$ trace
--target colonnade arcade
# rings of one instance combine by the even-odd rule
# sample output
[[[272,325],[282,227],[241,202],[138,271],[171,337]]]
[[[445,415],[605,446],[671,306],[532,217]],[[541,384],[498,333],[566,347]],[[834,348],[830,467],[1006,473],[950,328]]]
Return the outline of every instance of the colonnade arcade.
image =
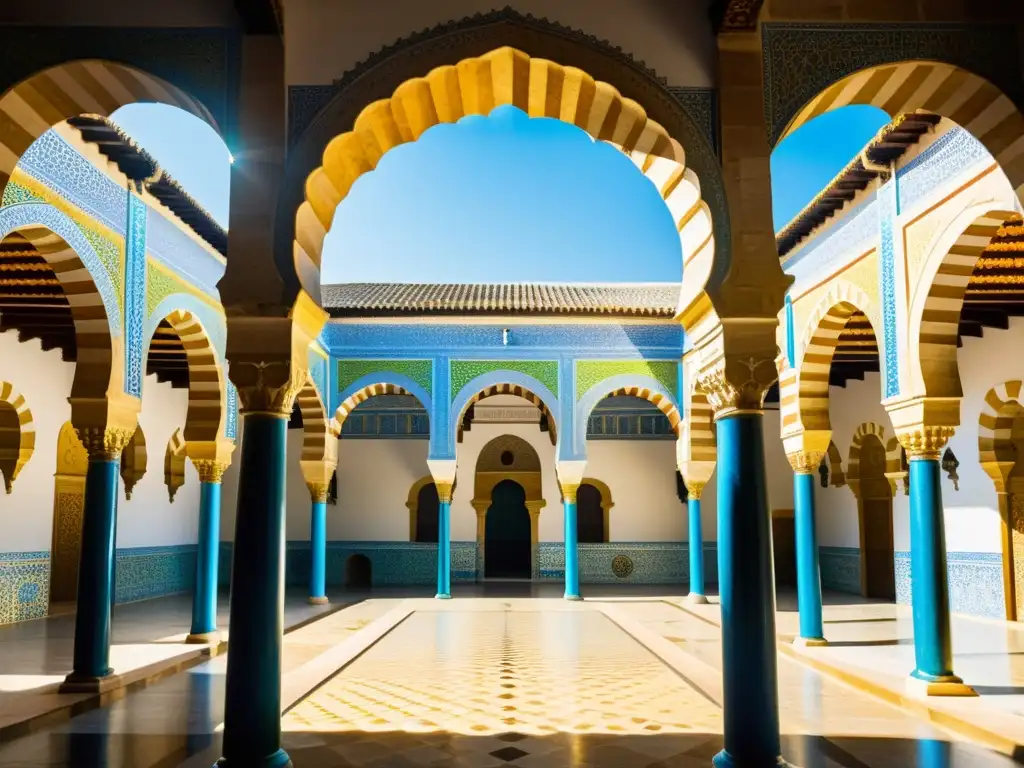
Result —
[[[28,338],[51,338],[75,364],[69,420],[86,454],[74,663],[67,690],[100,690],[108,680],[113,546],[122,455],[137,432],[145,367],[189,389],[184,431],[164,451],[169,494],[187,455],[203,483],[192,639],[209,642],[214,636],[219,484],[228,462],[237,461],[239,477],[232,575],[232,593],[223,750],[226,763],[288,764],[280,739],[283,537],[287,421],[297,405],[303,419],[302,471],[311,495],[313,552],[322,551],[326,497],[346,419],[361,401],[384,392],[414,395],[430,415],[428,470],[439,497],[437,597],[452,597],[448,522],[465,416],[477,398],[508,391],[539,405],[554,440],[557,472],[565,524],[565,597],[580,598],[575,505],[586,471],[586,416],[608,394],[638,395],[659,407],[678,434],[676,460],[689,493],[691,595],[704,600],[699,504],[702,490],[717,472],[718,572],[722,608],[725,738],[720,764],[774,764],[780,752],[771,547],[762,421],[766,392],[778,378],[784,447],[793,467],[801,641],[823,643],[814,482],[823,460],[834,478],[829,376],[851,325],[874,330],[882,376],[881,398],[907,462],[917,679],[929,694],[970,694],[952,668],[941,483],[943,450],[961,422],[957,350],[975,267],[994,242],[1017,242],[1024,175],[1023,116],[995,84],[950,65],[900,61],[841,75],[786,111],[773,101],[765,125],[761,51],[733,47],[752,31],[719,42],[722,146],[717,158],[684,107],[649,70],[626,63],[608,47],[517,20],[513,13],[462,45],[401,47],[366,66],[382,76],[349,79],[284,156],[282,116],[265,121],[254,55],[266,42],[252,41],[237,97],[244,119],[229,126],[248,154],[233,170],[231,242],[194,209],[191,239],[203,251],[202,266],[182,280],[146,238],[146,206],[173,196],[172,185],[141,154],[121,164],[120,221],[85,200],[61,201],[43,181],[54,170],[30,162],[33,144],[49,127],[81,114],[99,117],[132,100],[156,100],[181,106],[215,125],[226,110],[210,109],[167,81],[120,64],[96,63],[122,84],[110,98],[50,99],[44,79],[82,77],[73,66],[33,76],[0,98],[4,133],[0,235],[17,273],[46,273],[46,299],[0,298],[4,324]],[[331,322],[321,299],[320,270],[324,239],[351,186],[392,148],[418,139],[428,128],[503,105],[570,123],[622,150],[658,189],[679,230],[684,276],[673,320],[674,342],[655,343],[671,324],[657,324],[647,339],[630,324],[548,325],[517,348],[518,326],[450,324],[445,344],[415,335],[373,341],[385,325]],[[899,157],[885,156],[896,139],[869,147],[848,176],[877,197],[876,246],[838,259],[786,258],[788,250],[852,234],[821,226],[841,206],[820,195],[775,245],[771,239],[768,156],[776,137],[829,108],[882,98],[896,118],[887,138],[920,109],[939,118],[916,136],[963,131],[986,151],[971,185],[946,198],[929,197],[953,178],[897,184]],[[1017,441],[1020,381],[994,382],[979,422],[978,458],[995,483],[1005,521],[1016,503],[1011,445]],[[13,484],[34,450],[30,396],[5,374],[0,389],[4,481]],[[878,429],[865,429],[845,478],[867,500],[863,458],[884,444],[886,480],[902,480],[903,461]],[[1018,573],[1007,556],[1006,601],[1016,611]],[[313,562],[310,597],[325,600],[322,565]],[[1004,552],[1014,553],[1020,542],[1007,524]],[[24,101],[40,119],[16,120]],[[44,323],[33,304],[45,304],[54,321]],[[141,439],[125,466],[139,467]],[[186,195],[164,204],[185,211]],[[234,452],[238,411],[245,425]],[[918,88],[899,87],[912,72]]]

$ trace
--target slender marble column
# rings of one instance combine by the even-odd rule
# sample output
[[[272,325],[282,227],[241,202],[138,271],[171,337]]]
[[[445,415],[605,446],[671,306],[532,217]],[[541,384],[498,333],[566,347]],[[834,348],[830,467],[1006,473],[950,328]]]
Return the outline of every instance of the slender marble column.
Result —
[[[227,467],[227,463],[211,460],[194,460],[201,482],[198,537],[197,542],[196,571],[192,610],[192,619],[190,633],[186,639],[187,643],[215,643],[219,641],[219,633],[217,629],[217,599],[219,563],[221,490],[221,482]]]
[[[910,500],[910,527],[912,606],[916,666],[911,675],[911,688],[929,695],[946,695],[968,696],[977,694],[953,673],[953,665],[947,568],[939,457],[938,450],[920,451],[911,446],[909,452]]]
[[[281,650],[283,633],[285,488],[286,431],[287,413],[255,411],[245,414],[239,477],[236,526],[232,564],[232,590],[229,628],[231,649],[228,655],[224,711],[223,756],[218,764],[224,766],[276,768],[290,765],[290,757],[281,747]]]
[[[781,766],[778,703],[774,580],[770,513],[767,500],[763,435],[763,412],[743,410],[723,413],[717,420],[717,488],[719,583],[722,622],[724,749],[712,760],[717,768],[765,768]]]
[[[308,600],[310,604],[319,605],[329,603],[326,594],[326,503],[328,492],[327,484],[320,483],[311,483],[309,487],[312,499],[310,544],[311,550],[311,567],[309,593]]]
[[[708,602],[705,592],[702,530],[701,513],[701,496],[704,487],[704,483],[692,482],[687,486],[688,496],[687,504],[689,533],[688,540],[690,591],[687,597],[688,602],[698,604],[704,604]]]
[[[564,599],[572,601],[581,600],[578,552],[578,542],[577,495],[579,484],[563,483],[561,489],[563,499],[564,517],[564,548],[565,570],[565,586]]]
[[[827,645],[823,631],[821,586],[819,556],[816,534],[814,483],[816,470],[822,459],[821,454],[810,452],[799,452],[788,457],[794,469],[794,512],[799,623],[799,637],[793,642],[798,645],[813,646]]]
[[[111,631],[111,607],[114,585],[113,580],[119,464],[120,454],[130,435],[120,442],[120,429],[112,437],[107,429],[106,438],[79,434],[89,454],[85,488],[72,670],[61,687],[61,692],[97,692],[102,686],[102,681],[113,673],[109,663]]]
[[[445,482],[436,482],[439,500],[438,515],[438,544],[437,593],[435,597],[439,599],[451,599],[451,583],[450,512],[452,497],[452,485]]]

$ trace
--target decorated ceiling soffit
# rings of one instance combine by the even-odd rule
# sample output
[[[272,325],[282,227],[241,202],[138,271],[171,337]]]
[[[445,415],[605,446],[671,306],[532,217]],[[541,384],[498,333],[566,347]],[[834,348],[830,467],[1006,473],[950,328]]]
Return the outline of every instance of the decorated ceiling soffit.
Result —
[[[376,52],[346,74],[336,83],[334,97],[322,108],[297,141],[289,157],[285,184],[279,202],[275,232],[275,255],[290,295],[299,289],[295,250],[296,216],[307,189],[307,177],[323,162],[325,149],[331,141],[352,128],[366,107],[374,105],[362,119],[372,125],[386,99],[407,97],[413,91],[426,87],[426,77],[435,70],[477,58],[475,65],[481,67],[484,55],[504,47],[526,52],[527,67],[546,61],[550,71],[580,70],[598,83],[607,83],[628,104],[635,105],[651,127],[642,136],[654,138],[653,125],[661,128],[664,135],[680,142],[679,157],[685,156],[685,165],[699,181],[699,192],[714,223],[717,252],[729,254],[729,226],[721,169],[716,154],[684,104],[662,78],[638,60],[608,42],[545,19],[539,19],[507,8],[444,24],[414,34]],[[510,98],[497,100],[488,107],[519,102]],[[406,129],[410,130],[409,120],[423,115],[403,115]],[[476,112],[470,104],[463,112]],[[583,117],[577,103],[577,119]],[[430,125],[417,125],[422,131]]]

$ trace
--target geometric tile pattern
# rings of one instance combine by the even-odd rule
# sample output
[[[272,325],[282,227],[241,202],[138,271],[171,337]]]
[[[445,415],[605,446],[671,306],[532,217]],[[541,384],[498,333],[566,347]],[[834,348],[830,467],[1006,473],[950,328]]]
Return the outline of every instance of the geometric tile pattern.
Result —
[[[946,552],[950,607],[953,612],[998,619],[1005,619],[1002,562],[1002,553],[960,552]],[[909,551],[896,551],[895,557],[896,603],[911,606],[912,586]]]
[[[127,235],[125,253],[125,293],[124,297],[125,317],[125,366],[124,387],[125,393],[141,398],[143,371],[143,335],[145,320],[144,314],[147,270],[146,261],[146,203],[129,191]]]
[[[715,733],[722,730],[722,710],[684,682],[681,677],[602,614],[595,611],[417,611],[282,718],[285,731],[406,731],[417,733],[436,731],[469,735],[523,734],[537,736],[559,732],[628,734]],[[500,759],[516,759],[515,739],[491,751]],[[416,675],[402,674],[402,670],[417,669]]]
[[[36,552],[10,552],[0,553],[0,624],[44,617],[47,612],[49,597],[49,550]]]

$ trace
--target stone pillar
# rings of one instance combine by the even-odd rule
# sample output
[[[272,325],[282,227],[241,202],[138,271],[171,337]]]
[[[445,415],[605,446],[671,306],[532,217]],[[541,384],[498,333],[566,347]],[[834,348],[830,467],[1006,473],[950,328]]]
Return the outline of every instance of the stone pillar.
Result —
[[[329,486],[325,483],[317,482],[308,484],[311,497],[310,555],[311,563],[308,603],[315,605],[328,604],[328,599],[326,595],[326,547],[327,543],[326,524],[326,505]]]
[[[450,519],[452,496],[452,485],[446,482],[436,483],[439,501],[438,514],[437,586],[436,599],[451,599],[451,559],[450,536]]]
[[[690,590],[686,601],[695,604],[706,604],[708,600],[705,594],[703,548],[701,516],[701,497],[705,484],[698,482],[687,484],[688,498],[687,502],[688,520],[688,541]]]
[[[490,505],[490,501],[483,499],[474,499],[471,503],[476,514],[476,548],[475,559],[476,581],[480,582],[484,581],[486,564],[485,553],[486,525],[486,515]]]
[[[915,693],[939,696],[974,696],[976,692],[953,673],[953,660],[943,506],[942,501],[940,460],[943,448],[955,430],[952,426],[920,426],[914,431],[898,431],[897,435],[908,455],[910,486],[910,532],[912,607],[915,653],[915,668],[911,673],[908,688]]]
[[[564,554],[565,568],[564,572],[565,586],[564,599],[572,601],[581,601],[578,550],[577,519],[577,494],[580,483],[562,482],[560,486],[563,504],[564,524]]]
[[[97,692],[108,686],[113,671],[108,663],[111,638],[111,608],[114,586],[113,580],[119,465],[121,453],[135,430],[125,427],[87,427],[75,430],[88,454],[89,460],[86,477],[79,566],[73,659],[73,669],[59,689],[62,693]]]
[[[531,500],[526,502],[526,506],[530,517],[531,535],[531,579],[535,581],[539,580],[540,576],[539,543],[539,517],[541,510],[547,503],[543,500]]]
[[[794,640],[794,644],[808,646],[827,645],[823,631],[821,582],[818,545],[816,535],[815,502],[814,487],[817,471],[824,454],[820,452],[799,452],[787,455],[794,472],[794,505],[797,582],[799,618],[799,636]]]
[[[201,483],[201,491],[197,542],[196,569],[190,633],[186,639],[186,643],[215,643],[219,641],[219,633],[217,629],[217,611],[220,529],[221,491],[223,475],[229,465],[225,462],[193,459],[193,463],[198,471]]]

